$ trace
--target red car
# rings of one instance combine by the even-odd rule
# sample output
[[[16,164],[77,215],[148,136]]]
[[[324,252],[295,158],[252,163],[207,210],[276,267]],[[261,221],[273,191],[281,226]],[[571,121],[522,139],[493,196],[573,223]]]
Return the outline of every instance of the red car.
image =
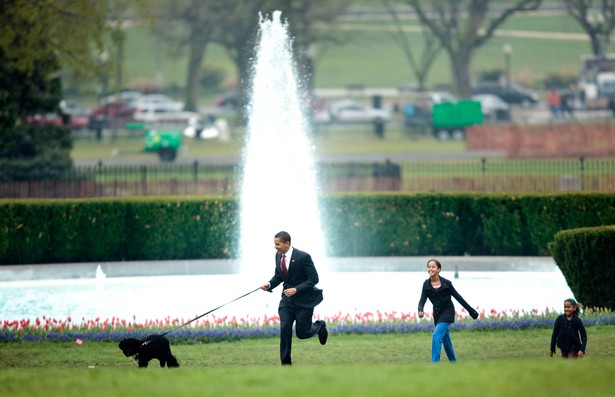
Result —
[[[117,101],[115,102],[108,102],[96,108],[90,113],[89,120],[89,128],[92,129],[103,128],[112,125],[116,125],[121,126],[126,122],[133,119],[135,108],[121,101]]]
[[[65,124],[63,120],[59,115],[53,113],[49,113],[44,115],[36,115],[27,117],[27,122],[32,125],[51,125],[60,127],[61,126],[66,126],[72,129],[78,129],[87,128],[89,124],[89,118],[82,116],[69,116],[68,124]]]

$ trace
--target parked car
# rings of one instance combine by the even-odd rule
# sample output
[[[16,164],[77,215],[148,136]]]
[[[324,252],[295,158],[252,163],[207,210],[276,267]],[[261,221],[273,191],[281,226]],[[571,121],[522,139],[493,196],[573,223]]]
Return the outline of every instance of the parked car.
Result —
[[[46,126],[67,127],[74,130],[79,129],[83,129],[87,127],[89,121],[87,117],[79,116],[75,116],[67,115],[64,117],[54,113],[49,113],[45,114],[38,114],[27,117],[27,123],[31,125]]]
[[[499,97],[508,104],[517,104],[527,106],[534,105],[539,102],[539,96],[535,91],[522,87],[516,83],[512,82],[509,87],[505,84],[497,82],[492,82],[481,82],[476,85],[473,90],[473,94],[491,94]]]
[[[63,113],[75,117],[88,117],[90,112],[88,108],[81,106],[75,102],[67,100],[60,100],[59,106]]]
[[[165,111],[173,111],[177,112],[182,111],[184,107],[184,103],[173,99],[167,96],[160,94],[150,94],[148,95],[144,95],[135,100],[133,105],[136,110],[149,109],[153,108],[158,109]]]
[[[435,104],[451,102],[457,102],[458,100],[453,94],[447,91],[434,91],[430,92],[424,92],[420,94],[415,98],[414,102],[421,103],[425,106],[431,107]]]
[[[236,90],[229,90],[219,95],[215,100],[216,106],[221,107],[232,109],[236,109],[238,106],[238,99]]]
[[[389,111],[385,109],[376,108],[351,100],[341,100],[332,103],[329,107],[330,121],[336,123],[385,123],[391,121],[391,116]]]
[[[472,99],[480,102],[484,120],[493,121],[506,121],[510,120],[510,105],[505,102],[499,97],[495,95],[489,94],[477,94],[472,96]]]
[[[105,103],[114,102],[123,102],[129,106],[134,107],[136,101],[145,95],[139,91],[127,90],[123,90],[117,93],[112,94],[104,98]]]
[[[122,101],[116,101],[114,102],[106,102],[91,111],[89,118],[89,122],[88,127],[93,130],[114,126],[117,127],[132,119],[135,111],[133,107]]]
[[[172,124],[182,124],[187,125],[192,118],[198,118],[199,114],[195,112],[183,111],[177,111],[164,108],[150,107],[146,108],[137,109],[134,114],[134,120],[148,123],[165,124],[167,125]]]
[[[68,126],[72,129],[83,129],[88,127],[89,123],[89,116],[90,110],[80,105],[75,102],[66,100],[61,100],[59,106],[61,110],[65,115],[69,116]],[[57,117],[60,119],[62,117]]]

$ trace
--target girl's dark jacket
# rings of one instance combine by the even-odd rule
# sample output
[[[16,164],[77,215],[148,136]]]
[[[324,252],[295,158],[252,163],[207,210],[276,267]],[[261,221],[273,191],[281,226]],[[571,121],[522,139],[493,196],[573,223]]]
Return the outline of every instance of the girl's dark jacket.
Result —
[[[441,286],[436,289],[432,287],[430,279],[428,279],[424,282],[421,296],[418,307],[418,312],[423,312],[424,304],[428,298],[433,306],[433,317],[436,325],[441,322],[453,323],[455,318],[455,309],[452,301],[451,296],[455,298],[468,312],[473,319],[478,318],[478,312],[469,305],[455,289],[450,281],[440,276]]]
[[[556,346],[562,350],[568,351],[574,349],[585,353],[585,350],[587,342],[587,334],[582,321],[576,314],[569,321],[564,313],[556,318],[552,335],[550,351],[555,353],[555,348]]]

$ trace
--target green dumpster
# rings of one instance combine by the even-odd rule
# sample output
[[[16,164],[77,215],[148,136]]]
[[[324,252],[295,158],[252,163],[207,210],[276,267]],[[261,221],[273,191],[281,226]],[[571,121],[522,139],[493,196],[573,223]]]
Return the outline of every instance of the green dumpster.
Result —
[[[451,138],[460,140],[464,139],[466,127],[483,123],[483,114],[481,108],[480,102],[469,100],[462,100],[457,102],[449,102],[434,104],[432,111],[432,125],[434,134],[438,139],[443,140]]]

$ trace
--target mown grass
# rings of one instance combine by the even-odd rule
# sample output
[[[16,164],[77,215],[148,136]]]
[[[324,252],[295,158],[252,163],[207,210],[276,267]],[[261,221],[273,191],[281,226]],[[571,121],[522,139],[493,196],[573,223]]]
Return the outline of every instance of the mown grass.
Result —
[[[344,87],[354,84],[360,84],[366,87],[397,87],[410,84],[415,80],[408,62],[394,39],[393,22],[387,19],[376,18],[372,20],[362,18],[358,20],[345,19],[336,26],[327,28],[337,37],[335,43],[318,43],[315,48],[315,80],[317,88]],[[516,37],[505,31],[517,30],[553,33],[582,33],[582,28],[565,12],[558,15],[550,14],[514,14],[501,28],[504,32],[491,39],[478,49],[473,57],[473,78],[477,78],[480,72],[497,69],[504,70],[503,44],[512,45],[511,72],[514,80],[541,88],[540,80],[548,73],[576,75],[580,67],[579,55],[592,53],[588,40],[565,40],[553,38],[534,38]],[[160,65],[167,84],[181,86],[185,84],[187,54],[185,50],[178,51],[178,47],[161,43],[146,27],[134,25],[127,30],[125,72],[124,81],[148,80],[154,81],[157,51],[164,53]],[[234,66],[223,48],[212,43],[208,47],[204,62],[208,67],[223,71],[225,80],[222,85],[231,86],[236,80]],[[428,77],[428,85],[432,87],[451,83],[451,71],[447,55],[443,52],[438,57]],[[420,54],[424,40],[421,33],[408,33],[416,55]],[[211,101],[216,95],[209,92],[206,100]],[[407,26],[416,25],[414,20],[406,20]],[[371,4],[370,7],[379,8],[382,4]]]
[[[182,367],[178,369],[160,369],[154,360],[148,369],[138,369],[132,361],[124,357],[114,343],[84,341],[83,345],[72,343],[4,343],[0,349],[0,396],[99,396],[172,395],[259,396],[263,395],[376,396],[516,396],[522,393],[532,396],[612,396],[615,384],[615,326],[593,326],[588,328],[589,342],[585,359],[565,361],[558,357],[550,358],[548,354],[551,329],[541,329],[482,332],[453,332],[452,336],[459,361],[455,366],[445,362],[435,366],[430,363],[430,333],[372,335],[332,335],[326,346],[320,346],[317,340],[295,341],[293,348],[294,366],[290,368],[280,366],[278,360],[278,338],[208,344],[178,345],[171,346]]]
[[[314,140],[317,152],[323,155],[334,154],[373,153],[413,153],[462,152],[465,148],[465,143],[457,141],[441,142],[432,137],[422,137],[410,140],[403,130],[392,128],[387,130],[385,139],[380,139],[370,130],[371,126],[354,127],[333,131],[324,131],[316,135]],[[157,154],[144,152],[144,138],[141,134],[129,137],[123,136],[115,137],[105,136],[100,142],[88,137],[80,137],[75,139],[71,155],[74,160],[105,160],[128,157],[135,158],[157,158]],[[180,156],[201,157],[239,156],[243,149],[243,139],[240,131],[228,143],[217,140],[206,141],[187,138],[183,139]]]

